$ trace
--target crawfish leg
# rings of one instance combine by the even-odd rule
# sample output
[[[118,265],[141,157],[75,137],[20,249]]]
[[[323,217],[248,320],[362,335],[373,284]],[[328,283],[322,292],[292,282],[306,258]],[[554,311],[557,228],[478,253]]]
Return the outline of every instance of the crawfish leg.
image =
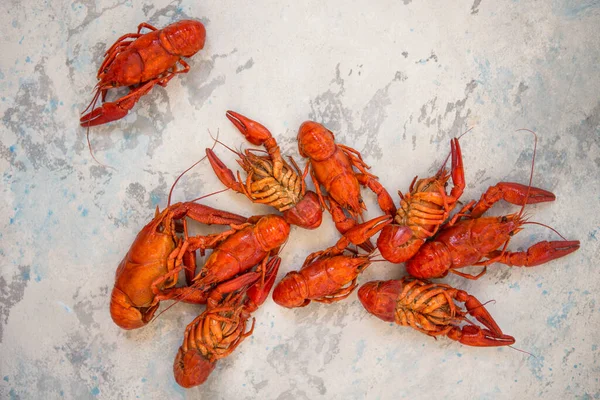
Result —
[[[348,287],[342,288],[335,292],[330,295],[322,297],[317,299],[313,299],[314,301],[329,304],[346,299],[356,288],[358,286],[357,282],[357,278],[355,278]]]
[[[172,71],[167,73],[167,75],[159,79],[156,83],[162,87],[166,87],[169,81],[177,74],[185,73],[189,72],[190,68],[190,67],[186,62],[179,58],[178,63],[180,64],[184,67],[183,69],[179,69],[175,66]]]
[[[138,27],[137,33],[139,34],[143,28],[146,28],[152,31],[154,31],[159,30],[153,26],[149,24],[144,22],[139,24]]]
[[[509,266],[518,266],[531,267],[540,265],[550,261],[567,255],[579,249],[580,245],[580,241],[568,241],[543,241],[535,244],[525,251],[518,252],[494,251],[486,256],[490,259],[484,261],[482,265],[489,264],[496,262],[502,263]]]
[[[479,217],[492,207],[498,201],[503,200],[516,205],[532,204],[544,202],[554,201],[556,198],[554,194],[541,188],[531,187],[517,183],[507,182],[501,182],[496,185],[488,188],[486,192],[481,197],[471,212],[471,216],[475,218]]]

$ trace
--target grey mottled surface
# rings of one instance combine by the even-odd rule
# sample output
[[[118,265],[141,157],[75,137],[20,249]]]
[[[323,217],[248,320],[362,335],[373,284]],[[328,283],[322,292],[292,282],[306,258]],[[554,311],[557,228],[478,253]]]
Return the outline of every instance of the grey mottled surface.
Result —
[[[8,1],[1,14],[0,63],[0,167],[3,182],[0,212],[0,397],[13,399],[104,398],[314,399],[319,398],[600,398],[599,202],[600,132],[600,4],[597,0],[493,1],[454,2],[382,1],[279,2],[189,1]],[[449,139],[473,127],[462,142],[467,184],[464,200],[478,197],[486,187],[500,180],[528,181],[532,151],[532,135],[514,130],[527,127],[540,134],[534,184],[555,192],[557,202],[528,208],[533,219],[553,226],[569,238],[582,240],[582,250],[566,258],[530,270],[495,266],[477,283],[449,277],[448,281],[485,301],[501,327],[518,340],[516,346],[535,355],[531,356],[509,349],[472,349],[443,338],[436,341],[410,329],[391,326],[367,315],[354,294],[345,302],[329,306],[315,304],[292,312],[269,301],[257,314],[256,333],[218,367],[204,387],[187,390],[179,388],[172,377],[172,362],[186,325],[200,310],[180,303],[147,328],[124,333],[111,322],[108,307],[115,269],[138,231],[149,220],[156,205],[164,206],[172,180],[211,146],[208,128],[228,144],[240,145],[240,136],[223,114],[229,108],[261,121],[272,130],[287,154],[296,155],[295,134],[300,123],[310,117],[327,125],[341,142],[356,147],[390,191],[405,190],[414,176],[432,174],[447,154]],[[145,20],[160,27],[186,17],[201,19],[208,30],[206,48],[190,60],[191,72],[173,79],[167,88],[154,88],[124,120],[91,130],[97,158],[117,168],[109,171],[92,162],[77,118],[89,100],[103,52],[119,37]],[[328,220],[316,235],[295,228],[283,255],[282,272],[299,267],[308,253],[337,238]],[[189,173],[174,192],[178,201],[221,189],[206,162]],[[224,193],[205,202],[249,215],[268,209],[250,205],[239,195]],[[530,225],[510,243],[512,249],[523,249],[538,240],[556,238],[550,230]],[[360,280],[403,276],[403,267],[376,262]],[[233,158],[220,146],[216,151],[233,166]],[[515,207],[498,206],[493,213],[512,212]]]

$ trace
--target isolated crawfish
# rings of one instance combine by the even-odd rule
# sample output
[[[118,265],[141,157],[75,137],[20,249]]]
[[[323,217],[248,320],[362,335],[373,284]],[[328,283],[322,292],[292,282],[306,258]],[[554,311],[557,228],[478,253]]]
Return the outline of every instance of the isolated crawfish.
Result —
[[[176,74],[187,73],[191,67],[181,58],[192,56],[204,47],[206,33],[204,25],[200,21],[190,20],[182,20],[169,25],[160,30],[146,23],[141,23],[138,27],[137,33],[130,33],[122,36],[106,51],[104,60],[98,71],[97,77],[99,81],[96,87],[96,93],[89,105],[84,112],[91,107],[91,112],[80,118],[81,126],[86,127],[99,125],[125,117],[141,97],[146,94],[157,84],[164,87]],[[108,90],[119,87],[130,87],[130,93],[114,102],[104,102]],[[101,94],[103,103],[100,109],[94,109],[95,104]],[[139,33],[145,28],[152,31],[144,34]],[[181,65],[184,69],[178,69],[177,64]]]
[[[516,342],[513,337],[503,333],[484,306],[474,297],[463,291],[444,284],[439,284],[406,277],[400,280],[376,281],[368,282],[361,286],[358,292],[359,299],[368,312],[385,321],[411,327],[430,336],[445,336],[466,345],[483,347],[512,345]],[[467,314],[476,318],[485,328],[480,327],[468,319]],[[464,303],[466,308],[461,307],[454,302]]]
[[[526,221],[523,215],[526,204],[554,201],[556,196],[547,190],[531,187],[537,140],[537,135],[535,139],[534,154],[529,185],[503,182],[488,189],[477,203],[473,201],[469,203],[444,226],[434,238],[423,245],[411,259],[406,262],[407,272],[415,277],[427,279],[446,276],[450,272],[469,279],[477,279],[486,273],[487,265],[498,262],[511,266],[536,266],[567,255],[579,249],[580,241],[542,241],[521,252],[510,252],[506,250],[511,238],[523,229],[521,225],[534,223]],[[502,199],[522,207],[519,213],[496,217],[481,217],[493,204]],[[456,270],[469,266],[484,266],[482,272],[474,276]]]
[[[326,303],[331,303],[345,299],[354,291],[357,285],[357,278],[371,263],[371,254],[358,254],[347,249],[350,244],[359,245],[365,242],[384,227],[391,222],[391,217],[385,215],[355,226],[346,232],[344,236],[333,246],[325,250],[316,252],[308,256],[300,270],[288,272],[284,278],[278,283],[273,292],[273,300],[278,304],[286,308],[303,307],[309,304],[311,300]]]
[[[288,223],[308,229],[314,229],[320,226],[322,219],[322,209],[317,196],[313,191],[306,191],[305,176],[290,156],[290,161],[293,165],[288,164],[281,155],[279,147],[267,128],[257,122],[249,119],[242,115],[232,111],[227,111],[226,116],[246,138],[252,144],[265,146],[268,156],[259,156],[252,150],[248,149],[243,153],[236,152],[239,158],[238,163],[246,172],[247,176],[245,180],[237,172],[237,180],[233,173],[215,154],[210,148],[205,150],[216,175],[224,185],[238,192],[246,195],[252,202],[270,205],[282,213]]]
[[[176,382],[183,387],[188,388],[204,383],[216,366],[216,361],[231,354],[244,339],[253,333],[254,325],[254,319],[250,329],[246,330],[248,318],[266,300],[275,280],[280,263],[280,257],[273,257],[268,262],[264,261],[260,271],[247,272],[227,282],[220,284],[212,291],[207,303],[207,309],[189,324],[185,330],[183,342],[176,356],[173,368]],[[264,274],[265,280],[260,279]]]
[[[360,193],[360,184],[370,188],[377,196],[378,203],[383,212],[390,215],[394,215],[396,210],[393,200],[374,175],[367,172],[369,166],[363,161],[359,151],[335,142],[333,133],[320,124],[312,121],[306,121],[299,127],[298,138],[299,152],[302,157],[309,158],[310,172],[322,205],[331,212],[338,231],[343,234],[355,225],[366,209]],[[328,194],[328,202],[326,202],[321,190],[322,185]],[[346,218],[342,210],[346,210],[352,218]],[[372,245],[365,248],[368,252],[373,249]],[[354,172],[354,167],[360,172]]]

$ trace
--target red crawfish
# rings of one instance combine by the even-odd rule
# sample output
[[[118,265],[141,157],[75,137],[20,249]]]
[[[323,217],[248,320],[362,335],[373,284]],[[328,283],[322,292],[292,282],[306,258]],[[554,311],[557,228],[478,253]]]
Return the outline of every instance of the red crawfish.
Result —
[[[173,367],[175,378],[178,384],[185,388],[189,388],[204,383],[216,366],[217,361],[231,354],[242,342],[246,338],[252,334],[254,329],[254,319],[251,326],[247,331],[247,322],[251,315],[266,299],[274,283],[280,263],[279,257],[274,257],[260,267],[263,271],[247,272],[227,282],[219,284],[212,292],[208,300],[206,310],[189,324],[185,330],[183,342],[176,356]],[[264,282],[260,279],[265,274]]]
[[[367,172],[368,166],[363,160],[359,152],[352,148],[335,142],[333,133],[317,122],[307,121],[299,127],[298,138],[299,153],[302,157],[309,158],[311,176],[315,185],[317,194],[323,206],[331,212],[338,231],[343,234],[355,225],[366,209],[360,191],[360,184],[369,187],[377,196],[379,206],[386,214],[394,215],[396,210],[393,200],[374,175]],[[329,200],[327,205],[321,190],[321,185],[326,190]],[[342,210],[346,210],[352,218],[346,218]],[[373,249],[371,244],[370,249],[365,249],[369,251]],[[355,167],[359,172],[354,172]]]
[[[513,345],[515,341],[513,337],[503,333],[485,307],[474,297],[466,292],[444,284],[432,283],[422,280],[404,277],[400,280],[378,281],[370,281],[359,288],[358,295],[359,299],[368,312],[385,321],[404,326],[409,326],[432,337],[445,336],[466,345],[484,347]],[[468,319],[467,315],[472,316],[483,325],[483,328]],[[457,303],[465,303],[463,308]]]
[[[413,276],[425,279],[443,277],[450,272],[469,279],[479,279],[486,271],[487,265],[498,262],[511,266],[536,266],[567,255],[579,249],[580,241],[543,241],[535,244],[526,251],[508,252],[507,248],[511,238],[523,229],[523,224],[534,224],[525,220],[523,213],[526,204],[551,201],[555,200],[555,195],[548,191],[531,186],[533,175],[533,160],[529,186],[513,183],[501,183],[488,189],[477,203],[473,201],[469,203],[431,240],[423,245],[412,259],[406,262],[407,272]],[[522,206],[520,213],[496,217],[481,217],[493,204],[502,199]],[[470,266],[484,266],[482,272],[474,276],[456,270]],[[537,136],[535,136],[534,158],[537,145]]]
[[[348,231],[334,246],[322,251],[310,254],[299,271],[291,271],[278,283],[273,292],[273,300],[278,304],[286,308],[303,307],[313,301],[331,303],[345,299],[354,291],[357,285],[357,278],[371,263],[371,254],[358,254],[347,250],[350,243],[358,245],[363,243],[391,222],[391,217],[385,215],[355,226]]]
[[[111,297],[110,311],[113,321],[123,329],[134,329],[144,326],[151,320],[159,305],[159,301],[173,298],[177,291],[167,292],[177,284],[177,274],[184,267],[193,272],[195,268],[195,256],[187,250],[189,245],[188,238],[180,239],[176,234],[175,221],[187,217],[204,224],[236,225],[245,223],[247,218],[192,202],[172,204],[159,213],[158,210],[153,220],[142,229],[116,271],[115,282]],[[195,296],[186,297],[185,301],[196,303],[205,301],[205,294],[196,291]],[[188,261],[183,265],[184,259]]]
[[[236,152],[239,158],[238,163],[245,171],[247,175],[245,180],[237,172],[237,180],[233,173],[215,154],[210,148],[205,150],[215,173],[224,185],[238,192],[246,195],[252,202],[270,205],[282,213],[288,223],[308,229],[314,229],[320,226],[322,219],[322,208],[318,198],[314,192],[306,190],[305,176],[290,156],[291,165],[286,162],[281,155],[280,148],[268,129],[259,123],[233,111],[227,111],[226,116],[246,138],[251,144],[262,145],[266,148],[268,155],[262,156],[255,154],[255,150],[247,149],[244,153]]]
[[[138,27],[137,33],[131,33],[123,35],[106,51],[104,60],[97,73],[98,82],[95,88],[96,93],[84,113],[91,107],[91,111],[80,118],[80,125],[88,128],[87,135],[88,146],[92,152],[89,137],[89,127],[103,124],[120,119],[126,116],[136,103],[156,85],[165,87],[175,75],[189,72],[190,66],[181,58],[192,56],[204,47],[206,33],[204,25],[200,22],[195,20],[182,20],[169,25],[162,29],[158,29],[146,23],[141,23]],[[108,90],[121,87],[128,87],[131,92],[113,102],[105,102]],[[100,95],[102,104],[100,108],[94,109]],[[140,33],[145,28],[151,31],[144,34]]]
[[[146,325],[153,317],[161,300],[171,299],[179,295],[180,288],[176,288],[178,273],[184,268],[188,285],[194,276],[196,267],[195,252],[189,248],[189,238],[185,216],[204,224],[215,224],[237,226],[246,223],[246,217],[220,210],[193,202],[171,204],[172,192],[179,179],[202,160],[200,160],[180,174],[173,184],[169,194],[167,207],[161,212],[157,209],[154,217],[138,234],[116,271],[115,282],[111,297],[110,311],[113,321],[123,329],[134,329]],[[185,299],[186,302],[201,303],[206,301],[207,292],[197,291]],[[178,236],[176,222],[183,220],[184,238]],[[197,237],[194,243],[205,242],[211,238]]]
[[[425,240],[433,236],[439,228],[448,218],[463,192],[465,185],[463,161],[459,140],[455,138],[450,141],[452,164],[451,173],[445,169],[445,162],[434,176],[416,181],[418,177],[414,178],[406,195],[398,191],[401,200],[400,205],[394,217],[394,223],[384,228],[377,240],[377,246],[383,258],[394,263],[401,263],[412,257],[425,242]],[[454,185],[448,194],[446,186],[451,176]]]

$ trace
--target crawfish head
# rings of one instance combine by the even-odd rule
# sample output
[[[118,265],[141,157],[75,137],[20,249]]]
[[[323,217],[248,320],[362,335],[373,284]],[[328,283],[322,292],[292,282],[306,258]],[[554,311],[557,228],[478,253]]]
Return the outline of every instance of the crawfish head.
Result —
[[[168,26],[163,29],[165,35],[169,43],[177,53],[179,55],[183,57],[190,57],[192,56],[204,47],[206,32],[204,25],[200,22],[195,20],[182,20]]]
[[[266,215],[259,220],[256,224],[255,229],[257,239],[265,251],[273,250],[284,244],[287,240],[290,230],[290,225],[286,222],[284,218],[276,215]]]
[[[402,283],[399,281],[374,281],[368,282],[361,286],[358,292],[359,299],[366,310],[370,313],[387,322],[394,322],[395,318],[395,311],[398,298],[402,290]]]
[[[151,320],[159,305],[158,303],[150,307],[137,307],[125,293],[118,288],[114,287],[111,295],[110,312],[112,318],[116,325],[127,330],[136,329],[144,326]]]
[[[203,356],[197,349],[189,349],[186,351],[180,348],[174,362],[173,368],[176,381],[181,387],[190,388],[199,385],[205,382],[216,366],[216,361],[210,361]]]
[[[284,217],[287,222],[293,225],[299,226],[306,229],[315,229],[319,227],[322,221],[322,208],[317,195],[311,191],[307,191],[302,199],[293,207],[283,212]]]
[[[306,282],[302,276],[302,275],[295,271],[291,271],[283,278],[275,288],[272,295],[273,299],[278,305],[289,308],[303,307],[311,303],[307,299],[308,293],[308,289],[306,286]]]
[[[300,126],[297,138],[299,145],[299,152],[302,157],[314,159],[316,161],[322,161],[331,157],[336,152],[336,146],[333,133],[317,122],[307,121]]]

